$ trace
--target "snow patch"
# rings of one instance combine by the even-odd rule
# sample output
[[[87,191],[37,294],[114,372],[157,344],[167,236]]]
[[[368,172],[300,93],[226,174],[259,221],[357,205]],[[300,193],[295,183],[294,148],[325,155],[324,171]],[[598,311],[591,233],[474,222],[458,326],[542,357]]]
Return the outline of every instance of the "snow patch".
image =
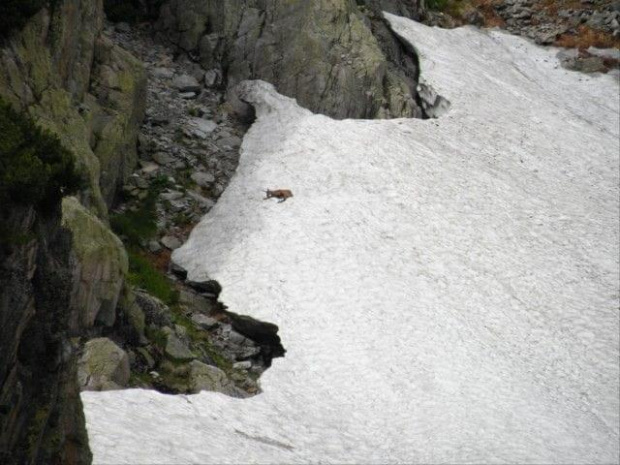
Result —
[[[245,401],[207,392],[192,396],[170,396],[139,390],[82,393],[95,463],[607,463],[619,460],[618,316],[619,238],[618,84],[609,76],[586,76],[561,69],[553,49],[543,49],[517,37],[471,29],[441,30],[387,15],[397,32],[420,52],[423,75],[429,84],[452,102],[452,109],[439,120],[336,121],[304,110],[263,82],[245,83],[243,99],[256,105],[258,118],[244,139],[239,168],[228,189],[174,257],[194,281],[209,277],[223,284],[222,300],[234,311],[278,324],[287,355],[262,376],[264,393]],[[296,196],[281,204],[263,201],[264,188],[290,188]]]

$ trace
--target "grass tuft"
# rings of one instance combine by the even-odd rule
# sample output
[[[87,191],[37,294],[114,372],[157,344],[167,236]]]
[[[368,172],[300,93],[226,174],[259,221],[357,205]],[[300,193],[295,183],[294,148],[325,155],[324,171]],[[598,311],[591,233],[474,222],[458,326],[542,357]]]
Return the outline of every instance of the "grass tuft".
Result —
[[[145,290],[150,294],[158,298],[168,305],[175,305],[179,300],[179,291],[172,285],[170,280],[162,272],[155,268],[144,253],[132,248],[128,249],[129,265],[128,281],[135,286]]]

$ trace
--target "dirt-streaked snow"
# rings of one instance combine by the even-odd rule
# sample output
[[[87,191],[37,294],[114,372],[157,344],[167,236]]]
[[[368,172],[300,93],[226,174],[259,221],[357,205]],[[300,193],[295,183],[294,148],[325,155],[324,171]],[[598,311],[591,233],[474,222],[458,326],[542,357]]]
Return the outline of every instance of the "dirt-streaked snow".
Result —
[[[244,140],[240,166],[227,191],[174,257],[195,279],[208,275],[223,284],[222,300],[234,311],[277,323],[288,354],[263,375],[263,394],[245,401],[213,393],[177,397],[137,390],[82,394],[95,463],[448,463],[616,463],[619,452],[619,223],[619,105],[617,80],[609,76],[589,76],[560,69],[553,49],[543,49],[514,36],[471,29],[439,30],[389,15],[396,30],[420,50],[424,79],[453,103],[450,112],[439,120],[337,121],[309,113],[262,82],[246,83],[246,98],[257,103],[259,117]],[[296,196],[281,204],[261,199],[263,188],[290,188]]]

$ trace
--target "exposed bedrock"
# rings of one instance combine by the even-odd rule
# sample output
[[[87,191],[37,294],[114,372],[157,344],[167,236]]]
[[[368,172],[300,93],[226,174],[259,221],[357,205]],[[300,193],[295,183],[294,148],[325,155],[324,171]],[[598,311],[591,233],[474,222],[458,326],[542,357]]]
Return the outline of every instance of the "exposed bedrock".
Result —
[[[90,464],[91,456],[88,446],[83,413],[76,377],[76,353],[69,324],[77,310],[71,303],[73,253],[71,233],[61,227],[60,205],[43,216],[31,207],[5,204],[0,208],[5,236],[0,251],[0,387],[0,462],[4,464],[41,463]]]
[[[107,206],[111,205],[117,187],[123,185],[137,162],[136,149],[137,132],[144,113],[146,75],[140,62],[111,42],[102,33],[104,14],[101,0],[56,0],[53,9],[45,8],[31,18],[24,28],[0,46],[0,96],[17,108],[27,111],[42,126],[59,135],[62,141],[76,156],[77,165],[86,176],[89,184],[80,195],[80,200],[100,217],[106,218]]]
[[[415,15],[416,2],[385,0],[380,3],[362,0],[322,0],[310,1],[248,0],[229,2],[214,0],[169,0],[162,7],[157,29],[206,69],[216,69],[223,73],[228,89],[244,79],[260,79],[273,83],[280,93],[295,98],[305,108],[337,118],[423,117],[423,110],[416,101],[416,92],[418,71],[417,58],[412,50],[406,48],[387,26],[380,12],[381,7],[397,13]]]
[[[141,63],[109,41],[102,33],[104,14],[101,0],[56,0],[31,17],[21,30],[15,30],[0,43],[0,97],[18,111],[26,113],[39,125],[55,133],[75,157],[75,164],[86,182],[76,198],[66,199],[63,207],[58,203],[42,212],[27,204],[0,204],[0,406],[0,463],[87,463],[91,461],[77,379],[78,338],[90,335],[115,324],[115,309],[127,270],[127,260],[123,245],[107,228],[107,208],[112,202],[118,186],[124,184],[136,162],[136,138],[144,110],[145,75]]]

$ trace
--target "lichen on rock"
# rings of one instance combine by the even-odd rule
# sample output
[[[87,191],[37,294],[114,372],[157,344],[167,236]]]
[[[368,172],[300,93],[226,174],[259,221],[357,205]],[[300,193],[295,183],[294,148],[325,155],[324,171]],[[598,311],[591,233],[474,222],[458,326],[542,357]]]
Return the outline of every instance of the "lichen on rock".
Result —
[[[121,241],[106,225],[79,203],[75,197],[66,197],[63,201],[63,225],[72,232],[76,263],[74,270],[75,276],[72,302],[76,309],[84,309],[79,315],[79,321],[73,321],[71,327],[89,328],[97,324],[105,326],[113,326],[116,316],[116,307],[128,268],[127,254]]]

